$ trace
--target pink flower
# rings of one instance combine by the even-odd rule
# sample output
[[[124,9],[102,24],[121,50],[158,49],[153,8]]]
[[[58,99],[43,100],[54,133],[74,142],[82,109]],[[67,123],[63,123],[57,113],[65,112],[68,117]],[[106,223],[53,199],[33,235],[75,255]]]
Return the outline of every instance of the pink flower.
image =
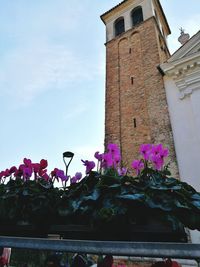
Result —
[[[150,160],[151,160],[153,164],[155,169],[157,170],[161,170],[164,164],[164,158],[166,158],[168,156],[169,152],[167,148],[164,148],[162,144],[158,144],[160,145],[156,145],[152,146],[152,154]]]
[[[118,168],[118,174],[121,176],[125,176],[127,173],[128,169],[124,167],[122,168]]]
[[[32,163],[30,159],[24,158],[24,160],[23,161],[26,167],[31,167]]]
[[[113,154],[113,159],[114,167],[115,167],[120,163],[121,159],[121,158],[120,154],[115,154],[114,156]]]
[[[29,167],[25,167],[27,166],[23,167],[22,171],[23,173],[23,178],[27,180],[29,180],[32,175],[32,169]]]
[[[151,152],[151,144],[142,144],[140,147],[140,153],[143,157],[145,160],[149,160],[149,159]]]
[[[47,160],[43,159],[40,161],[40,169],[45,169],[48,165],[48,164]]]
[[[105,168],[111,168],[113,165],[113,161],[112,154],[110,153],[105,153],[103,156],[103,161],[104,159],[103,166]]]
[[[23,171],[23,169],[27,166],[24,164],[19,165],[19,169],[18,167],[19,170]]]
[[[17,170],[18,169],[14,166],[12,167],[11,167],[9,171],[10,173],[11,174],[16,172]]]
[[[16,170],[16,173],[15,171],[14,175],[16,178],[22,178],[20,177],[24,174],[23,173],[22,169],[18,168],[20,169]]]
[[[40,164],[38,163],[33,163],[32,166],[34,173],[38,173],[40,168]]]
[[[0,174],[0,179],[4,177],[4,171],[1,171]]]
[[[92,161],[84,160],[86,161],[82,160],[80,161],[82,161],[84,166],[86,166],[86,174],[89,174],[94,167],[95,167],[95,163]]]
[[[65,175],[63,170],[59,170],[59,168],[56,172],[56,177],[60,178],[62,182],[66,181],[70,178],[69,177]]]
[[[6,169],[4,172],[4,176],[7,177],[11,176],[10,175],[10,173],[9,169]]]
[[[97,151],[98,152],[95,152],[94,156],[98,161],[102,161],[103,157],[103,154],[101,154]]]
[[[163,148],[162,144],[157,144],[159,145],[153,145],[152,148],[152,154],[156,155],[159,154],[161,153],[159,152],[161,152]]]
[[[49,175],[45,172],[44,172],[41,177],[45,180],[47,181],[51,180],[50,179]]]
[[[76,176],[73,176],[70,180],[71,184],[75,183],[81,179],[82,177],[82,173],[78,172],[74,175]]]
[[[120,153],[120,152],[119,148],[117,144],[108,144],[107,149],[108,147],[108,151],[112,154],[115,155],[117,154],[118,156]]]
[[[134,160],[132,163],[133,170],[134,168],[136,170],[136,174],[139,175],[140,171],[144,168],[144,163],[140,160]]]
[[[56,174],[58,170],[58,168],[54,168],[53,172],[52,170],[51,173],[52,178],[57,176],[56,175]]]
[[[168,157],[169,153],[169,150],[167,148],[163,148],[160,152],[161,159],[162,157],[163,159],[167,157]]]
[[[159,154],[155,154],[151,156],[151,160],[153,164],[155,169],[157,170],[161,170],[164,164],[164,160],[161,158]]]

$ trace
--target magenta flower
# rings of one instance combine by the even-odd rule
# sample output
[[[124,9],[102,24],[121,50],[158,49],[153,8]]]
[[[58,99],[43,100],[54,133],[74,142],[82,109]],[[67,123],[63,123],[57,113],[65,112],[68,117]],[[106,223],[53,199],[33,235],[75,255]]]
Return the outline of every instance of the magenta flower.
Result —
[[[120,163],[121,159],[121,158],[120,154],[115,154],[114,156],[113,154],[113,159],[114,167],[115,167]]]
[[[43,159],[40,161],[40,169],[45,169],[48,165],[48,164],[47,160]]]
[[[144,160],[149,160],[151,152],[151,144],[142,144],[140,147],[140,154],[143,156]]]
[[[46,171],[44,171],[41,177],[45,180],[48,181],[50,180],[50,176],[48,175]]]
[[[4,176],[7,177],[11,176],[10,175],[10,171],[11,170],[7,169],[4,171]]]
[[[17,178],[21,178],[23,174],[22,168],[21,170],[19,167],[19,170],[18,168],[14,174],[15,177]]]
[[[103,156],[103,161],[104,159],[103,166],[105,168],[111,168],[113,165],[113,161],[112,154],[110,153],[105,153]]]
[[[58,170],[58,168],[54,168],[54,169],[55,170],[51,171],[51,176],[52,178],[56,177],[57,179],[56,174]]]
[[[0,179],[4,177],[4,171],[1,171],[0,174]]]
[[[81,172],[77,172],[75,175],[75,176],[78,181],[81,180],[82,176],[82,173]]]
[[[18,169],[14,166],[10,168],[9,173],[11,174],[16,172],[17,170]]]
[[[140,160],[134,160],[132,163],[133,170],[134,168],[136,170],[136,174],[139,175],[140,171],[144,168],[144,163]]]
[[[109,144],[108,144],[107,148],[110,153],[115,154],[119,154],[120,152],[119,148],[117,144],[111,144],[113,143]]]
[[[153,145],[152,148],[152,154],[156,155],[159,154],[160,154],[160,153],[163,149],[163,148],[162,144],[157,144],[159,145]]]
[[[86,174],[89,174],[94,167],[95,167],[95,163],[92,161],[84,160],[86,161],[82,160],[80,161],[82,161],[84,166],[86,166]]]
[[[97,152],[95,152],[94,156],[98,161],[102,161],[103,157],[103,154],[100,154],[98,150]]]
[[[151,160],[155,169],[157,170],[161,170],[164,164],[164,160],[161,158],[159,154],[154,154],[151,156]]]
[[[24,160],[23,161],[26,167],[31,167],[32,163],[30,159],[24,158]]]
[[[56,172],[56,177],[61,179],[62,182],[66,181],[65,182],[69,179],[69,177],[65,175],[63,170],[59,170],[59,168]]]
[[[164,164],[164,158],[166,158],[168,156],[169,152],[167,148],[164,148],[162,144],[160,144],[152,146],[152,154],[150,159],[153,165],[156,170],[161,170]]]
[[[128,169],[124,167],[122,168],[118,168],[118,174],[121,176],[125,176],[127,173]]]
[[[163,159],[167,157],[168,157],[169,153],[169,150],[167,148],[163,148],[160,152],[160,157]]]
[[[76,176],[73,176],[70,180],[71,184],[77,183],[82,177],[82,173],[78,172],[74,175]]]
[[[32,175],[32,169],[30,167],[26,167],[26,165],[22,170],[23,174],[23,177],[25,180],[29,180]]]
[[[33,163],[32,166],[33,170],[35,174],[39,172],[40,168],[40,164],[38,163]]]
[[[27,166],[24,164],[20,164],[18,169],[22,171],[23,171],[23,169]]]

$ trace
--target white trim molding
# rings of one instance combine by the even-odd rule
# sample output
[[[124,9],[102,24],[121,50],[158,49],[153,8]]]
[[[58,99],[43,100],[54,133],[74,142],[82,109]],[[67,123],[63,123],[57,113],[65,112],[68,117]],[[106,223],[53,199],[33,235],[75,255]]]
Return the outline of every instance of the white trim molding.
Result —
[[[179,91],[179,97],[181,100],[190,95],[196,90],[200,89],[200,53],[199,49],[200,41],[200,31],[192,37],[188,42],[175,52],[169,60],[161,65],[160,67],[165,75],[173,79]],[[190,52],[193,48],[192,53]],[[196,50],[193,49],[196,48]]]

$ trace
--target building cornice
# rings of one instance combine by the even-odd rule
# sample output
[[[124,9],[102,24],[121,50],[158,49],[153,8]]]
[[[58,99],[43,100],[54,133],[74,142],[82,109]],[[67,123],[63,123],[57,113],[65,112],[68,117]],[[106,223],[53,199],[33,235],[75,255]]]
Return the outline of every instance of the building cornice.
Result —
[[[174,81],[179,91],[179,98],[183,100],[186,96],[190,95],[196,90],[200,89],[200,52],[197,52],[186,57],[178,59],[178,60],[171,62],[167,62],[160,65],[161,70],[163,71],[166,76],[171,77]]]

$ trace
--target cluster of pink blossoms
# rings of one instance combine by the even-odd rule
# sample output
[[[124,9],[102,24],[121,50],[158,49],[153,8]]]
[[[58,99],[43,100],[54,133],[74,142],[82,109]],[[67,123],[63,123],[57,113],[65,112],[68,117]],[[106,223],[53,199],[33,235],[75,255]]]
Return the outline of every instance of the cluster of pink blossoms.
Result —
[[[99,152],[96,152],[94,156],[98,161],[98,166],[97,170],[101,172],[102,169],[107,169],[112,168],[117,170],[118,174],[122,176],[127,174],[127,168],[122,167],[121,169],[120,165],[121,159],[120,150],[117,144],[108,144],[107,149],[108,151],[105,153],[100,154]]]
[[[47,174],[47,168],[48,164],[47,160],[43,159],[38,163],[33,163],[30,159],[24,158],[23,163],[24,164],[19,165],[19,167],[14,166],[10,168],[0,172],[0,180],[4,179],[8,177],[13,177],[19,179],[23,179],[24,181],[29,180],[30,180],[32,176],[33,176],[35,180],[39,179],[43,179],[47,181],[54,179],[60,180],[59,179],[66,181],[65,180],[68,178],[64,175],[64,171],[60,170],[56,168],[50,173],[50,175]]]
[[[132,167],[136,170],[137,176],[143,168],[149,163],[151,163],[152,164],[154,169],[159,170],[161,170],[162,169],[164,165],[164,161],[167,156],[168,156],[169,152],[167,148],[163,147],[163,145],[161,144],[156,145],[148,144],[142,144],[140,147],[140,154],[142,155],[143,159],[141,160],[134,160],[132,163]]]
[[[99,152],[96,152],[94,156],[98,160],[100,164],[100,168],[117,168],[121,160],[121,157],[119,147],[115,144],[108,144],[107,148],[108,150],[108,152],[100,154]]]
[[[140,147],[140,154],[142,155],[143,159],[139,160],[134,160],[131,165],[131,167],[135,170],[137,175],[141,172],[141,170],[145,168],[148,164],[149,162],[153,167],[153,168],[157,170],[161,170],[163,167],[165,158],[168,156],[169,152],[167,148],[163,147],[162,143],[157,145],[149,144],[142,144]],[[127,174],[127,168],[121,167],[120,166],[121,158],[120,151],[118,145],[114,144],[108,144],[107,148],[108,152],[100,154],[99,152],[96,152],[94,156],[98,161],[97,170],[99,173],[103,169],[107,169],[111,168],[116,169],[119,175],[122,176]],[[86,174],[87,174],[95,167],[95,163],[92,161],[83,161],[82,159],[82,161],[86,167]]]
[[[70,181],[71,184],[76,183],[80,181],[82,177],[82,173],[78,172],[72,177],[70,176],[66,176],[63,170],[56,168],[49,174],[47,174],[47,168],[48,164],[47,160],[43,159],[38,163],[32,163],[31,159],[24,158],[23,163],[18,168],[14,166],[9,169],[0,172],[0,181],[2,182],[8,177],[14,177],[18,179],[29,180],[33,175],[35,180],[40,179],[55,181],[55,180],[60,181],[66,185],[67,181]],[[167,148],[166,148],[161,144],[157,145],[147,144],[142,144],[140,147],[140,153],[144,159],[138,160],[134,160],[132,163],[132,168],[136,170],[137,176],[146,165],[150,162],[156,170],[161,170],[163,167],[165,158],[167,157],[169,153]],[[117,170],[118,174],[122,176],[126,175],[128,170],[125,168],[120,166],[121,158],[120,151],[118,145],[114,144],[108,144],[106,153],[102,153],[96,152],[94,156],[98,161],[97,167],[97,171],[101,173],[102,170],[109,169],[111,168]],[[94,161],[82,160],[83,164],[86,168],[86,174],[89,174],[95,167]]]
[[[6,178],[10,177],[11,178],[21,179],[25,181],[30,180],[32,176],[33,178],[34,176],[34,180],[43,179],[46,181],[50,181],[54,182],[55,180],[60,181],[64,184],[66,185],[67,181],[70,181],[71,185],[73,183],[79,182],[83,175],[79,172],[76,173],[73,177],[65,175],[64,171],[57,168],[54,168],[54,170],[50,172],[50,174],[47,173],[47,168],[48,164],[47,160],[43,159],[38,163],[33,163],[30,159],[24,158],[23,163],[23,164],[19,165],[19,167],[14,166],[10,168],[0,172],[0,182],[4,182]]]

